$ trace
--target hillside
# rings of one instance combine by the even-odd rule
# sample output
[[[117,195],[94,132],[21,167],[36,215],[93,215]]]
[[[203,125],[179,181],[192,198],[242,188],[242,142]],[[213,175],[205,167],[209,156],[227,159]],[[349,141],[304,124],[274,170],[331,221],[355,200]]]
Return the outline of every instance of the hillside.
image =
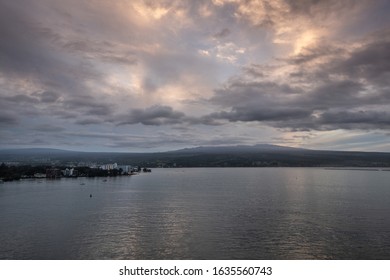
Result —
[[[284,167],[312,167],[316,166],[329,167],[390,167],[390,153],[366,152],[324,151],[286,147],[273,145],[261,144],[262,145],[246,146],[198,147],[159,153],[123,153],[81,152],[52,149],[26,149],[0,150],[0,162],[4,162],[18,164],[31,164],[36,165],[40,164],[53,165],[105,163],[116,162],[119,164],[124,164],[137,165],[149,167],[264,167],[275,166]]]

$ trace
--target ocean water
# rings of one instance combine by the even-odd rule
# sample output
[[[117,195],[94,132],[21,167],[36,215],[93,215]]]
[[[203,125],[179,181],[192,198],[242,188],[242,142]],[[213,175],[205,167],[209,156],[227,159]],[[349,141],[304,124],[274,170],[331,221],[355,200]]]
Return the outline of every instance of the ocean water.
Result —
[[[390,259],[390,172],[382,171],[347,170],[329,170],[318,168],[180,168],[174,169],[153,169],[152,173],[125,177],[106,178],[87,178],[48,180],[43,179],[8,182],[0,185],[0,259],[235,259]]]

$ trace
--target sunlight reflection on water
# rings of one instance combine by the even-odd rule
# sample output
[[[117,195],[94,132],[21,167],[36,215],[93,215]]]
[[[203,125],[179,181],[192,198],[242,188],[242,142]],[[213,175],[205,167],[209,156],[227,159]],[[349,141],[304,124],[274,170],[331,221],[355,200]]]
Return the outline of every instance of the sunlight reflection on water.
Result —
[[[190,169],[154,169],[152,173],[129,177],[108,178],[106,183],[100,178],[63,179],[54,181],[32,180],[6,183],[0,186],[0,259],[7,259],[390,259],[390,217],[390,203],[389,172],[371,172],[347,170],[329,170],[309,168],[194,168]]]

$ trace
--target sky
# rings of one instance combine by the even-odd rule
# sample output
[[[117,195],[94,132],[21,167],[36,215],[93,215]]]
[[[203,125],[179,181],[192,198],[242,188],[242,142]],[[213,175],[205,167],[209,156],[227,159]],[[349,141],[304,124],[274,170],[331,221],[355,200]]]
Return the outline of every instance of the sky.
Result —
[[[82,151],[155,152],[200,146],[272,144],[313,149],[390,152],[390,16],[390,2],[386,0],[196,0],[167,1],[139,0],[69,0],[65,1],[45,0],[0,0],[0,148],[20,148],[43,147]]]

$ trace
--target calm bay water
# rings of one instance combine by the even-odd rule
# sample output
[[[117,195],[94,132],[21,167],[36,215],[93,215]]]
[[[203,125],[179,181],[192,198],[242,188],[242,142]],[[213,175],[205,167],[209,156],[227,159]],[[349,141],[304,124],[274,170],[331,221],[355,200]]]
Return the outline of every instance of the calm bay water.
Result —
[[[49,180],[26,180],[0,184],[0,259],[390,259],[390,172],[381,171],[331,170],[312,168],[194,168],[190,169],[153,169],[152,173],[126,177],[106,178],[88,178]]]

